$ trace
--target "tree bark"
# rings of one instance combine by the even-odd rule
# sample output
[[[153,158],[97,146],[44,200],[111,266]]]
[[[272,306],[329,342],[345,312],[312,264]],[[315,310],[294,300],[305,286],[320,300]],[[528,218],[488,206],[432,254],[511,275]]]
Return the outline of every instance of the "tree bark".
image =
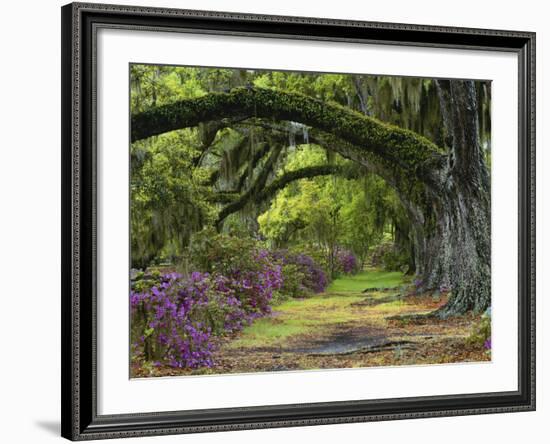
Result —
[[[464,313],[470,310],[478,312],[484,311],[491,304],[490,255],[490,183],[488,171],[480,148],[475,87],[472,81],[438,81],[445,123],[450,150],[447,166],[440,171],[441,187],[439,194],[430,196],[431,205],[425,208],[419,218],[423,222],[418,235],[419,241],[417,259],[420,263],[420,277],[424,288],[448,287],[452,290],[449,302],[437,314],[442,317]]]

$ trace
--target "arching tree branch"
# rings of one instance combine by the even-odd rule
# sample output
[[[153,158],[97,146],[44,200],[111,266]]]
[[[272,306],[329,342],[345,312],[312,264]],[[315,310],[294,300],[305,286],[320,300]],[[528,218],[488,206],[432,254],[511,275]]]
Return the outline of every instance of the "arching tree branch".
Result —
[[[315,128],[309,128],[308,133],[309,143],[317,145],[331,151],[339,153],[342,157],[355,162],[363,167],[367,171],[375,174],[386,180],[398,193],[411,199],[419,197],[411,195],[413,191],[418,195],[423,188],[423,184],[414,176],[407,174],[407,171],[397,165],[378,157],[374,154],[359,147],[355,146],[344,140],[335,136],[331,133],[322,131]],[[253,118],[236,124],[235,128],[239,129],[240,123],[257,126],[265,130],[271,131],[271,138],[283,144],[287,143],[288,135],[288,122],[276,122],[264,119]],[[246,178],[246,175],[242,175],[241,180]],[[254,167],[258,164],[255,160]],[[269,144],[265,148],[270,149]],[[241,191],[242,187],[238,189]]]
[[[244,118],[249,117],[271,118],[277,120],[296,121],[335,135],[355,146],[371,152],[416,174],[420,167],[424,172],[441,165],[443,156],[438,147],[427,139],[413,132],[390,125],[335,104],[326,103],[304,95],[257,88],[239,88],[226,93],[212,93],[196,99],[183,100],[175,103],[157,107],[132,117],[132,141],[138,140],[182,128],[195,126],[202,122],[222,119],[228,117]]]
[[[260,189],[258,181],[254,181],[248,190],[244,194],[238,195],[242,188],[228,192],[226,191],[210,196],[209,201],[219,203],[230,203],[220,213],[217,224],[219,226],[227,216],[242,209],[251,201],[258,203],[266,201],[290,182],[303,178],[333,174],[351,178],[360,177],[361,171],[375,174],[385,179],[396,191],[402,200],[419,202],[423,197],[424,184],[413,176],[409,175],[399,166],[379,158],[374,154],[363,150],[327,132],[321,131],[315,128],[309,128],[309,142],[338,153],[355,163],[355,168],[339,165],[326,165],[303,168],[286,174],[277,179],[265,187]],[[237,130],[242,123],[248,127],[252,125],[270,132],[270,138],[283,146],[288,140],[288,122],[275,122],[271,120],[254,118],[244,121],[240,118],[238,122],[226,121],[227,126],[234,126]],[[268,153],[272,145],[266,144],[262,152],[262,156]],[[244,172],[239,183],[248,177]],[[257,159],[254,159],[254,167],[257,163]],[[267,162],[264,167],[270,166]]]
[[[258,194],[246,193],[240,196],[234,193],[218,193],[213,195],[211,201],[221,203],[232,202],[231,212],[225,211],[223,215],[223,219],[218,218],[218,223],[223,221],[228,215],[245,207],[247,203],[251,202],[258,203],[266,201],[274,196],[280,190],[284,188],[289,184],[297,180],[322,176],[331,175],[335,175],[351,179],[360,177],[360,168],[349,165],[332,165],[322,165],[306,167],[285,173],[260,190]]]
[[[276,192],[287,186],[288,184],[297,180],[329,175],[335,175],[351,179],[360,178],[360,168],[354,167],[351,165],[328,165],[324,165],[305,167],[286,173],[276,179],[263,189],[254,199],[257,202],[262,202],[274,196]]]

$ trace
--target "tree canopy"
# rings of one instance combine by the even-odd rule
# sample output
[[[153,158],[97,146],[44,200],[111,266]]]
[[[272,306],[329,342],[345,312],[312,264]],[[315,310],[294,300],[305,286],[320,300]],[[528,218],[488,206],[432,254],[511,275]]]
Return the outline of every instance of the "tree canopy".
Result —
[[[442,269],[434,280],[445,281],[450,265],[419,264],[419,256],[431,253],[421,249],[442,250],[441,237],[445,210],[453,206],[449,185],[462,180],[455,173],[460,165],[471,165],[470,177],[475,177],[477,166],[468,147],[460,144],[459,126],[456,105],[460,98],[473,101],[471,117],[476,132],[470,133],[482,165],[490,164],[490,83],[472,82],[473,94],[461,93],[460,84],[429,79],[362,75],[300,73],[253,70],[131,65],[132,265],[140,269],[153,261],[171,258],[175,260],[185,254],[194,234],[211,225],[218,230],[255,236],[280,246],[291,244],[314,244],[326,250],[329,259],[336,245],[347,246],[363,259],[371,248],[389,239],[406,257],[406,262],[427,274]]]

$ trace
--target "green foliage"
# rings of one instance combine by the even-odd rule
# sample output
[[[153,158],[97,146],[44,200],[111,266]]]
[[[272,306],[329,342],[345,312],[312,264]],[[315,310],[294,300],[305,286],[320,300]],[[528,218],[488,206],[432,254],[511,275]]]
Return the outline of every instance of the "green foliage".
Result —
[[[214,211],[205,198],[212,190],[203,184],[208,172],[201,168],[193,168],[197,142],[195,133],[187,129],[162,135],[155,139],[136,143],[131,146],[131,175],[130,182],[131,204],[131,233],[132,265],[137,268],[145,268],[153,259],[165,257],[173,259],[179,257],[187,244],[192,233],[213,219]]]
[[[409,267],[411,263],[410,250],[408,244],[404,247],[399,245],[391,235],[391,233],[386,233],[383,239],[372,250],[369,255],[369,260],[370,266],[380,268],[389,271],[395,271],[410,272]]]
[[[131,109],[132,113],[142,112],[147,109],[157,106],[175,102],[179,100],[198,97],[205,95],[208,89],[201,85],[201,69],[197,68],[178,67],[157,65],[158,66],[148,65],[130,64],[131,91]]]
[[[475,345],[479,346],[483,346],[490,351],[491,347],[491,319],[490,312],[485,312],[482,316],[479,322],[475,324],[469,337],[468,338],[468,342]]]
[[[409,257],[407,253],[400,251],[396,248],[391,248],[384,253],[382,257],[382,262],[384,270],[389,271],[400,271],[404,269],[408,266],[409,262]]]
[[[404,279],[403,274],[399,272],[389,272],[373,270],[367,270],[354,275],[348,276],[342,276],[336,280],[329,286],[328,290],[333,293],[346,292],[361,292],[368,288],[396,288],[403,285]]]
[[[283,278],[283,283],[280,289],[277,291],[273,301],[274,305],[276,305],[290,298],[301,298],[306,297],[312,294],[310,290],[302,284],[306,277],[302,269],[297,264],[284,264],[281,270]]]
[[[300,250],[313,257],[321,264],[329,276],[335,277],[338,273],[337,252],[342,247],[353,252],[359,260],[359,268],[363,267],[372,246],[379,243],[390,225],[394,225],[403,219],[404,210],[394,191],[379,177],[365,173],[361,178],[352,180],[340,177],[326,176],[297,180],[281,190],[273,200],[268,211],[259,216],[260,233],[277,247],[286,247],[296,245]],[[289,155],[286,164],[285,173],[325,162],[325,151],[313,145],[297,150]],[[332,161],[342,165],[348,164],[344,159],[337,157]]]
[[[131,64],[130,69],[132,128],[131,162],[131,243],[133,268],[144,268],[154,263],[187,261],[185,253],[193,234],[214,225],[221,231],[243,237],[262,235],[270,246],[280,247],[309,246],[323,253],[319,259],[332,278],[336,275],[335,260],[337,248],[345,248],[353,252],[362,267],[373,248],[389,234],[402,256],[411,254],[410,228],[407,216],[395,191],[381,177],[361,171],[359,178],[326,173],[326,165],[345,169],[358,166],[340,156],[356,153],[396,178],[394,185],[406,200],[423,201],[423,187],[415,177],[441,160],[441,147],[446,147],[435,81],[428,79],[358,75],[286,72],[234,69],[178,67]],[[477,86],[484,154],[490,162],[490,84],[481,82]],[[288,181],[278,186],[278,178],[309,167],[307,179]],[[314,145],[308,134],[310,129],[326,135],[315,140],[324,146]],[[387,259],[391,269],[404,258]],[[243,195],[252,198],[238,202]]]
[[[261,266],[255,258],[256,254],[261,250],[261,244],[257,241],[251,238],[230,236],[222,233],[218,233],[212,228],[207,228],[197,233],[192,237],[188,251],[188,256],[194,269],[212,273],[217,273],[225,275],[229,275],[234,272],[248,270],[258,270]]]

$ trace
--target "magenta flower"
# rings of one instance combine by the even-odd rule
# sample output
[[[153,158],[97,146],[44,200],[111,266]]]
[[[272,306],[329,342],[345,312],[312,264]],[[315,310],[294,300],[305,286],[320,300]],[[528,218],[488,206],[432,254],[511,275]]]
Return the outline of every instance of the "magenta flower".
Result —
[[[132,282],[132,291],[130,295],[132,338],[140,338],[133,341],[132,353],[150,359],[151,349],[157,358],[156,363],[181,368],[210,367],[214,365],[212,354],[215,349],[214,336],[241,330],[246,325],[250,324],[253,319],[266,315],[271,311],[270,303],[273,292],[282,286],[281,266],[273,262],[266,252],[261,252],[254,258],[258,266],[257,270],[237,270],[227,275],[193,272],[188,279],[177,273],[170,273],[159,276],[146,275],[141,281],[140,292],[135,290],[136,282]],[[143,290],[144,283],[148,284],[148,290]]]

